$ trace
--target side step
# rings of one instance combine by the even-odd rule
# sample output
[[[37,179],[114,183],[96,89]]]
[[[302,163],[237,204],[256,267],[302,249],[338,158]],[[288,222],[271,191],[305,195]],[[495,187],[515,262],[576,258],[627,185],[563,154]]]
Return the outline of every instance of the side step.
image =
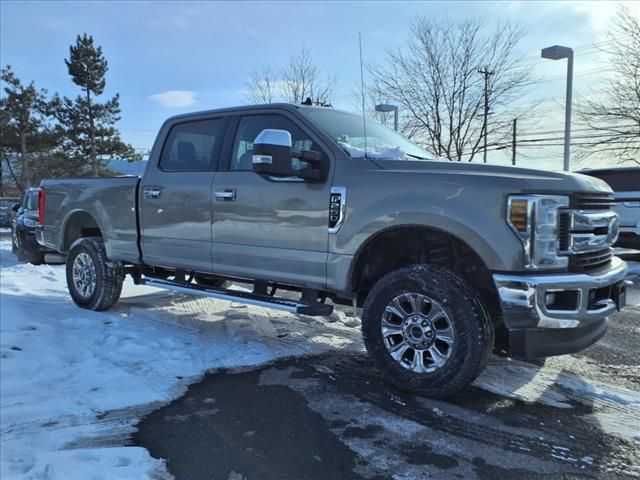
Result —
[[[207,287],[195,284],[189,284],[167,280],[144,277],[140,280],[140,284],[195,295],[205,296],[223,300],[232,301],[268,308],[287,311],[289,312],[311,316],[329,316],[333,311],[333,306],[328,304],[321,303],[309,304],[298,302],[283,298],[260,295],[245,292]]]

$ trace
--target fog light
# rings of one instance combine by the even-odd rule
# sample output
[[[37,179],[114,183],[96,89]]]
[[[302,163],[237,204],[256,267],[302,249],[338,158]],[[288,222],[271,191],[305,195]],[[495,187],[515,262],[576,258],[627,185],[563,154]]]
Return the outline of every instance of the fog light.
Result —
[[[545,303],[545,308],[550,311],[576,311],[579,309],[581,298],[581,294],[580,290],[556,290],[558,291],[546,292],[544,297]]]

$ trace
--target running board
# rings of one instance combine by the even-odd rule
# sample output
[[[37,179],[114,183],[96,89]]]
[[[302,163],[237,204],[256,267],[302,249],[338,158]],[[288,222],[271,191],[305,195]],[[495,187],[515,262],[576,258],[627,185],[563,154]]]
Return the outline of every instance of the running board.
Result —
[[[172,281],[152,278],[142,278],[139,284],[190,294],[210,297],[233,302],[237,302],[267,308],[282,310],[289,312],[311,316],[329,316],[333,311],[333,306],[322,303],[308,304],[282,298],[252,294],[252,293],[201,286],[202,285],[181,283]]]

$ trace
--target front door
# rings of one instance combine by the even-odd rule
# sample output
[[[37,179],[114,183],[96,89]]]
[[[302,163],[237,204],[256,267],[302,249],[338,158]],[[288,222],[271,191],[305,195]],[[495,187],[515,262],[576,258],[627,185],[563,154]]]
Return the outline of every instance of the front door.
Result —
[[[297,125],[294,120],[284,114],[247,115],[240,118],[230,154],[228,169],[218,172],[214,180],[213,264],[216,273],[253,279],[268,279],[290,284],[320,288],[325,287],[328,234],[328,218],[330,187],[330,176],[324,183],[310,183],[297,178],[276,178],[252,172],[253,141],[262,130],[267,128],[287,130],[291,133],[294,151],[313,150],[321,152],[328,162],[327,155],[314,136]],[[303,167],[304,162],[294,158],[294,166]]]
[[[212,185],[226,128],[226,118],[215,118],[173,124],[157,161],[149,165],[141,186],[141,220],[143,256],[144,262],[151,265],[209,272],[212,268],[211,249],[211,225],[212,221],[211,200]]]

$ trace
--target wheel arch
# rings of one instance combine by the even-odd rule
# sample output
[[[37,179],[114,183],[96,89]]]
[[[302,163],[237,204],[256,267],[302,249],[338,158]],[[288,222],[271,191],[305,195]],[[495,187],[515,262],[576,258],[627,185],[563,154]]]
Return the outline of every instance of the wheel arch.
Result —
[[[411,224],[389,226],[372,235],[359,247],[350,264],[347,281],[348,288],[358,300],[358,304],[362,305],[369,291],[378,280],[391,271],[414,264],[433,264],[445,267],[465,280],[481,297],[495,323],[500,317],[500,309],[497,292],[494,285],[491,271],[479,253],[460,237],[444,229],[431,226]]]
[[[68,252],[72,246],[78,239],[86,237],[103,237],[102,230],[95,218],[91,214],[84,210],[75,210],[70,212],[64,222],[61,232],[61,241],[60,243],[62,252]]]

